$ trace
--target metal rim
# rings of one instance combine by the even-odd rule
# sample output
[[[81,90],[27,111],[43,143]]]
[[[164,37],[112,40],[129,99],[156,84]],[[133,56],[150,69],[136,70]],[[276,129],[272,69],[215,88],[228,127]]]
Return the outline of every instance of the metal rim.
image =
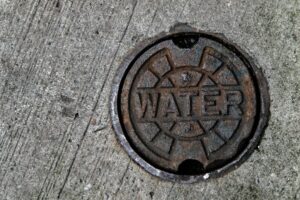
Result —
[[[144,169],[152,175],[171,181],[185,183],[192,183],[211,178],[219,177],[239,167],[245,160],[249,158],[257,146],[267,125],[268,118],[270,113],[269,109],[270,105],[267,81],[263,75],[262,71],[253,63],[255,63],[251,57],[235,44],[230,42],[222,35],[213,33],[208,33],[201,31],[192,31],[188,30],[187,32],[183,31],[174,31],[170,33],[162,33],[139,44],[125,58],[119,67],[114,78],[111,91],[110,102],[110,112],[113,128],[120,143],[131,158],[133,160]],[[140,54],[148,47],[150,47],[163,40],[169,37],[180,34],[189,34],[196,33],[203,37],[207,37],[217,41],[238,55],[244,63],[247,68],[251,71],[258,90],[260,107],[260,112],[256,115],[259,119],[254,133],[248,144],[239,155],[238,154],[234,160],[220,168],[211,172],[199,175],[180,175],[164,171],[155,167],[143,159],[131,146],[127,139],[121,124],[118,106],[118,96],[120,92],[121,84],[125,74],[130,67],[135,58]]]

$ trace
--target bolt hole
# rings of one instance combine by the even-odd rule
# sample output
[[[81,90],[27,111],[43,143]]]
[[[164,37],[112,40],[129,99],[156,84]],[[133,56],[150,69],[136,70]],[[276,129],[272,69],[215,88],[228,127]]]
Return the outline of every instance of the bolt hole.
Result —
[[[180,35],[182,36],[175,36],[172,40],[175,45],[180,48],[192,48],[198,41],[199,37],[197,36],[184,36]]]
[[[178,174],[183,175],[196,175],[200,174],[204,172],[204,170],[203,166],[199,161],[191,159],[186,159],[188,160],[185,160],[179,165],[178,170]]]

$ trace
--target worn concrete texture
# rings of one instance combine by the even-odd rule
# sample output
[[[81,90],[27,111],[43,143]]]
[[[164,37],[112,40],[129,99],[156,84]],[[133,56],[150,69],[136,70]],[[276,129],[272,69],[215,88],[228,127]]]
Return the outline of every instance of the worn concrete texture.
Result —
[[[0,5],[0,199],[240,199],[300,199],[300,14],[300,0],[257,0],[251,1],[221,0],[175,0],[171,1],[97,0],[1,0]],[[238,169],[221,178],[189,185],[167,182],[154,177],[145,172],[130,159],[118,143],[111,127],[108,103],[112,79],[116,70],[126,53],[142,40],[167,30],[178,22],[183,22],[201,30],[222,33],[231,41],[237,44],[256,60],[256,64],[261,67],[269,83],[271,102],[271,118],[258,150]]]

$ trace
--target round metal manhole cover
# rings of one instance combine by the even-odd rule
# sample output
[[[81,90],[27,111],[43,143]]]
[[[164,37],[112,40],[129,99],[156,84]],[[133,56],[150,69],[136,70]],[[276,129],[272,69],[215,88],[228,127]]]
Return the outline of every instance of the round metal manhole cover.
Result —
[[[269,113],[269,99],[266,81],[262,73],[239,48],[217,35],[200,32],[177,32],[169,34],[163,34],[142,44],[133,51],[125,60],[118,71],[113,84],[111,100],[111,112],[113,125],[120,142],[131,157],[146,170],[152,174],[166,179],[184,182],[193,182],[219,176],[230,170],[235,168],[251,154],[257,145],[267,121]]]

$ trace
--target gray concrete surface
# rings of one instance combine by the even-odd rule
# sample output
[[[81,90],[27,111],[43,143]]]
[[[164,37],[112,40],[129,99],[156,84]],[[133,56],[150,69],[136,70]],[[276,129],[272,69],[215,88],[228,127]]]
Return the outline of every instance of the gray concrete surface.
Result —
[[[212,0],[135,1],[131,0],[118,1],[94,0],[0,0],[0,7],[0,199],[200,199],[300,199],[300,32],[300,0],[257,0],[256,1]],[[177,22],[185,22],[196,28],[207,31],[223,33],[227,38],[240,46],[254,58],[262,69],[269,82],[271,101],[271,117],[259,149],[240,168],[221,178],[190,185],[176,184],[160,180],[148,174],[132,162],[117,142],[111,126],[108,110],[108,100],[112,79],[117,68],[125,54],[140,41],[167,30]]]

